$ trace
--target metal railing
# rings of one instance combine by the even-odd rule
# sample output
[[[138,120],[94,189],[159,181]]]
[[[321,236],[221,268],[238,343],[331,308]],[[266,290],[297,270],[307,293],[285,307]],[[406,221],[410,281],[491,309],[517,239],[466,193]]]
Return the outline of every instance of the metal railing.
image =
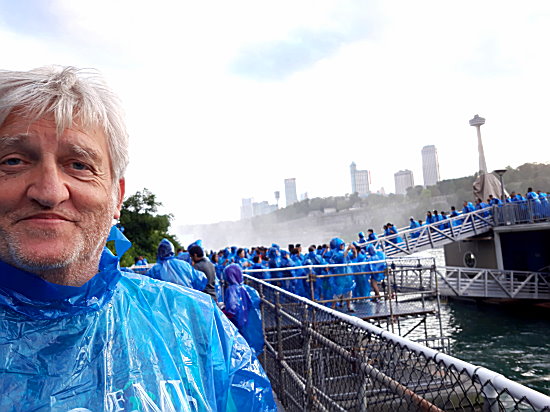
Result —
[[[427,249],[431,249],[476,235],[487,232],[493,228],[493,221],[490,207],[486,208],[433,223],[416,228],[411,229],[407,228],[398,229],[399,233],[389,236],[384,236],[366,243],[379,248],[383,250],[387,256],[393,256],[407,254],[412,254]]]
[[[257,289],[262,299],[263,328],[266,340],[266,349],[261,356],[261,360],[279,399],[287,411],[506,411],[511,410],[550,411],[550,397],[530,389],[487,369],[473,365],[396,335],[355,317],[333,310],[258,279],[247,276],[247,283]]]
[[[435,258],[421,258],[402,257],[382,260],[353,263],[297,266],[268,269],[244,269],[244,273],[260,279],[267,283],[274,284],[291,293],[296,292],[296,282],[304,282],[307,286],[298,289],[307,293],[301,295],[315,302],[344,311],[352,303],[355,316],[371,321],[403,336],[407,336],[414,332],[415,341],[422,342],[431,347],[450,353],[450,340],[443,335],[440,313],[440,303],[438,291],[438,278],[435,268]],[[334,296],[330,288],[331,282],[342,276],[353,277],[357,283],[363,277],[367,283],[370,276],[384,272],[384,279],[379,284],[380,294],[375,296],[374,291],[365,296],[355,293],[344,296]],[[429,333],[427,319],[434,316],[437,318],[439,335],[433,336],[433,328]],[[384,263],[385,268],[382,272],[370,270],[370,265]],[[330,273],[331,269],[341,268],[348,267],[348,271],[343,274]],[[402,323],[401,318],[416,320]],[[296,274],[303,273],[302,277]]]
[[[399,233],[389,236],[384,236],[368,243],[380,248],[389,256],[412,254],[419,251],[440,247],[446,244],[490,231],[495,226],[537,223],[550,221],[550,206],[533,200],[528,200],[503,204],[499,206],[493,206],[460,215],[427,225],[412,229],[405,227],[398,229]]]
[[[550,273],[544,272],[514,271],[507,271],[491,269],[454,267],[443,267],[436,270],[441,279],[440,286],[440,294],[448,296],[521,299],[550,300]]]
[[[550,219],[550,207],[547,202],[542,203],[538,200],[525,200],[527,201],[522,201],[507,203],[500,206],[494,206],[492,210],[494,225],[497,226],[536,223],[546,221]]]

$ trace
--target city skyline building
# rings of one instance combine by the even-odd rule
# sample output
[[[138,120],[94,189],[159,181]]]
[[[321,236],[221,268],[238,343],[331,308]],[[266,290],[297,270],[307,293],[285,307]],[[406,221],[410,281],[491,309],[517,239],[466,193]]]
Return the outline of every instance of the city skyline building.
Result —
[[[286,205],[287,207],[297,202],[298,200],[297,196],[296,183],[296,179],[294,178],[289,178],[284,180]]]
[[[252,206],[253,201],[252,198],[244,198],[242,199],[241,210],[241,220],[247,219],[253,217],[253,204]]]
[[[370,172],[367,170],[357,170],[356,162],[352,162],[350,166],[351,185],[352,193],[357,193],[361,196],[367,196],[370,192]]]
[[[278,209],[277,205],[272,205],[267,202],[268,201],[254,202],[252,198],[243,198],[241,206],[241,220],[248,219],[253,217],[262,215],[270,213],[275,211]]]
[[[423,177],[424,187],[435,185],[440,179],[438,158],[437,151],[435,145],[427,145],[422,148],[422,161]]]
[[[354,162],[352,162],[350,166],[351,185],[352,190],[351,193],[353,193],[357,192],[356,187],[356,183],[355,174],[357,169],[356,167],[356,163]]]
[[[407,189],[414,186],[414,179],[412,170],[404,169],[399,171],[394,174],[395,186],[395,194],[405,195],[407,193]]]

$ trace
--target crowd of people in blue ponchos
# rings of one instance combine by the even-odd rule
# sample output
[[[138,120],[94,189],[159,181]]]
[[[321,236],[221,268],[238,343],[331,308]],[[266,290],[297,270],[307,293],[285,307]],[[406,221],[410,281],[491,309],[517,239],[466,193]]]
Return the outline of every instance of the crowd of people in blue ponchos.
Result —
[[[550,204],[547,198],[547,193],[543,192],[539,190],[535,192],[530,186],[524,197],[521,193],[512,192],[506,196],[504,202],[500,199],[491,195],[484,201],[478,198],[475,202],[475,206],[471,201],[464,201],[461,212],[458,211],[455,206],[451,206],[450,212],[433,210],[427,212],[425,220],[417,219],[410,217],[410,222],[409,229],[414,229],[440,222],[440,224],[435,226],[438,230],[443,230],[447,229],[451,226],[457,226],[463,223],[465,219],[454,219],[451,224],[449,219],[478,210],[485,210],[481,214],[482,217],[488,217],[492,212],[492,206],[502,207],[505,204],[516,204],[520,207],[515,211],[517,221],[529,219],[542,220],[550,218]],[[383,226],[385,236],[397,235],[387,240],[393,243],[402,243],[403,239],[398,235],[398,231],[393,224],[389,223]],[[421,233],[421,230],[409,233],[412,239],[419,237]]]
[[[328,244],[310,245],[305,252],[300,244],[289,244],[286,249],[274,243],[269,247],[260,246],[251,248],[227,247],[221,250],[208,252],[203,249],[201,239],[194,242],[185,249],[175,250],[171,242],[164,238],[159,244],[156,264],[146,272],[148,276],[203,291],[210,295],[245,338],[257,354],[261,352],[264,343],[261,331],[260,298],[256,290],[243,283],[243,271],[255,277],[269,282],[300,296],[351,312],[355,312],[354,298],[368,298],[375,302],[379,301],[381,296],[380,289],[385,289],[386,256],[383,250],[376,247],[376,241],[380,236],[372,229],[368,229],[367,233],[359,232],[357,240],[349,243],[338,237],[332,238]],[[437,223],[436,228],[443,230],[462,223],[464,219],[449,219],[478,210],[487,210],[480,216],[489,216],[492,207],[504,205],[500,199],[490,195],[486,202],[478,198],[475,203],[464,201],[461,212],[452,206],[449,212],[435,210],[427,212],[425,221],[410,217],[410,230]],[[514,192],[505,198],[505,203],[531,204],[536,216],[541,218],[550,217],[550,210],[546,193],[529,188],[525,197]],[[398,230],[392,223],[386,223],[380,237],[388,237],[388,241],[397,244],[403,242]],[[136,258],[136,266],[148,264],[145,258]],[[411,238],[419,237],[420,231],[408,233]]]
[[[333,307],[344,306],[352,313],[355,309],[352,298],[372,296],[375,301],[380,298],[379,282],[383,281],[386,265],[384,252],[366,243],[377,237],[373,230],[369,230],[369,238],[360,231],[358,240],[347,244],[341,238],[335,237],[327,244],[309,246],[307,252],[303,251],[301,244],[289,244],[286,249],[274,243],[269,247],[239,248],[235,246],[226,248],[217,252],[212,251],[209,256],[216,268],[217,277],[225,279],[227,265],[237,265],[254,277],[270,282],[300,296],[327,303]],[[309,277],[311,271],[317,276]],[[350,262],[355,265],[342,265]],[[343,266],[326,266],[339,264]]]

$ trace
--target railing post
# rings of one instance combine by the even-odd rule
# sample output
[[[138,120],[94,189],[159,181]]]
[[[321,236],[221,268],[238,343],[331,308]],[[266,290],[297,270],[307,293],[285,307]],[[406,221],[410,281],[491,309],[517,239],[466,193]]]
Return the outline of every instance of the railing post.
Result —
[[[276,358],[278,362],[279,372],[279,385],[283,398],[286,397],[285,387],[286,389],[285,380],[285,370],[281,362],[284,361],[283,342],[281,321],[282,321],[281,309],[280,298],[280,292],[275,291],[275,300],[276,318],[277,340],[277,356]]]
[[[313,268],[310,268],[309,279],[310,288],[311,298],[312,301],[316,302],[315,296],[316,276],[314,272]]]
[[[433,249],[433,242],[431,232],[431,226],[430,224],[427,228],[428,239],[429,239],[430,244],[432,247]]]
[[[265,310],[265,303],[264,305],[265,298],[263,286],[260,282],[259,286],[260,304],[261,317],[262,321],[261,323],[262,329],[262,333],[265,343],[266,339],[265,326],[266,321]],[[264,347],[264,349],[262,355],[261,354],[262,358],[264,367],[266,367],[267,363],[267,352]]]
[[[483,412],[499,412],[500,410],[498,402],[498,393],[495,389],[491,384],[487,384],[482,390],[482,395],[484,399],[483,408]]]
[[[303,313],[302,331],[304,338],[304,357],[305,387],[305,409],[303,410],[309,411],[313,409],[313,399],[314,396],[313,391],[313,377],[311,353],[311,340],[312,340],[310,331],[311,327],[310,323],[308,320],[309,314],[307,305],[304,304]]]
[[[386,263],[386,277],[388,281],[389,304],[391,332],[394,333],[394,318],[393,314],[392,295],[392,287],[393,285],[391,281],[392,272],[395,272],[395,263],[391,264],[393,270],[390,270],[390,269]],[[386,295],[385,297],[388,302],[388,296]]]

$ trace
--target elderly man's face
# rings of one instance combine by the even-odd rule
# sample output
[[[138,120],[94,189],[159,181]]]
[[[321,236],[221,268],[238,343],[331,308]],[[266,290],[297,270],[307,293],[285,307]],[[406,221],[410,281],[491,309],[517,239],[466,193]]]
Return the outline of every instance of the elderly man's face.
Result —
[[[65,130],[61,136],[57,136],[55,123],[49,119],[41,119],[31,123],[29,119],[10,115],[0,129],[0,259],[17,267],[39,274],[51,271],[70,268],[74,266],[93,271],[82,275],[87,279],[68,283],[83,283],[96,272],[92,267],[97,268],[98,258],[104,245],[113,218],[118,218],[124,189],[124,180],[118,181],[118,193],[112,179],[106,137],[102,132],[81,130],[75,127]]]

